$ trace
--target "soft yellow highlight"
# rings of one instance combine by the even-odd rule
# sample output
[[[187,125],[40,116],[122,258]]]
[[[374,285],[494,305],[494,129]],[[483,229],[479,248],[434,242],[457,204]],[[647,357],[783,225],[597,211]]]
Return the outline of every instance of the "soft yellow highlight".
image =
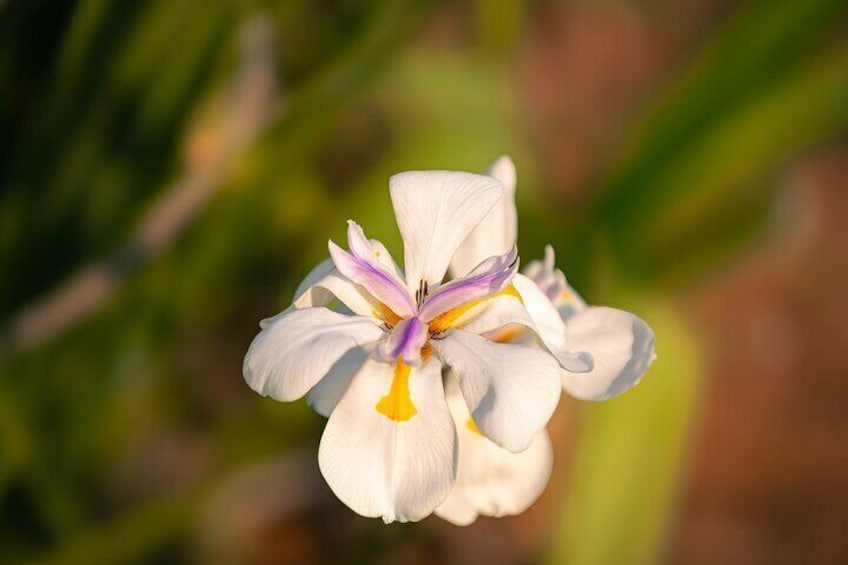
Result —
[[[572,298],[571,294],[568,290],[562,289],[559,293],[557,297],[559,301],[560,300],[564,302],[568,301]]]
[[[481,431],[474,421],[473,418],[469,418],[466,424],[467,428],[473,432],[483,437],[485,437],[485,436]]]
[[[441,314],[430,321],[428,326],[431,333],[438,333],[454,327],[463,316],[476,306],[499,296],[511,296],[520,301],[523,305],[523,301],[515,286],[511,284],[503,290],[495,294],[483,298],[470,301]]]
[[[376,406],[376,410],[390,419],[397,422],[402,422],[407,421],[417,414],[417,410],[412,401],[409,386],[410,367],[404,362],[402,358],[398,358],[395,368],[392,382],[389,393],[386,396],[382,397]]]
[[[526,331],[526,327],[516,324],[511,324],[500,329],[493,335],[489,337],[490,341],[498,343],[510,343]]]
[[[504,295],[511,296],[515,298],[523,305],[524,303],[522,297],[513,284],[511,284],[497,295]]]

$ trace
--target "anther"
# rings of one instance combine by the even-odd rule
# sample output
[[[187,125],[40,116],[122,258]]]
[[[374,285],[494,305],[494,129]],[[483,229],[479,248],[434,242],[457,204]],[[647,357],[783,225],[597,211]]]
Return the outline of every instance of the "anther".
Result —
[[[426,298],[428,294],[428,283],[424,280],[419,280],[419,287],[415,294],[417,306],[420,308]]]

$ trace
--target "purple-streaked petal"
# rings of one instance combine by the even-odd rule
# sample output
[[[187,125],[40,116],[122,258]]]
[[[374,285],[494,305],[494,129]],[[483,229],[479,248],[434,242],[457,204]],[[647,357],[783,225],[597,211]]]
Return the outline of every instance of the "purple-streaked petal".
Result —
[[[383,265],[373,253],[370,241],[365,238],[360,227],[355,222],[350,222],[348,233],[349,241],[353,254],[346,252],[333,242],[329,241],[329,248],[330,254],[337,269],[346,277],[355,283],[365,288],[375,299],[389,307],[396,314],[402,318],[408,317],[414,314],[415,307],[409,294],[398,277]]]
[[[389,336],[380,346],[379,352],[385,362],[394,362],[398,357],[402,357],[408,365],[419,365],[421,358],[421,350],[427,342],[428,336],[428,326],[417,317],[413,317],[401,321],[395,326]]]
[[[515,247],[505,255],[488,258],[475,268],[468,276],[454,280],[436,290],[425,302],[420,311],[420,318],[427,323],[437,316],[461,305],[487,297],[500,291],[508,285],[517,271],[518,265],[517,251]]]
[[[392,273],[401,281],[404,281],[404,276],[403,272],[399,267],[386,247],[379,241],[375,239],[370,239],[373,253],[381,264]]]

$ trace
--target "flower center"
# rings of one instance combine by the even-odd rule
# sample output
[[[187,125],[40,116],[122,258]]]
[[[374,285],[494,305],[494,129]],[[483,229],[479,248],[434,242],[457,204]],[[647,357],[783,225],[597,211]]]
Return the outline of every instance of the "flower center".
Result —
[[[389,334],[380,346],[379,351],[384,360],[396,364],[389,392],[379,400],[374,409],[396,423],[410,420],[418,412],[412,400],[409,385],[410,365],[417,365],[428,360],[432,352],[429,340],[441,338],[443,333],[457,324],[465,321],[473,309],[487,301],[503,295],[512,296],[521,301],[521,297],[512,284],[503,290],[483,298],[472,300],[445,312],[426,324],[417,316],[401,319],[385,306],[384,312],[393,314],[382,316]],[[422,284],[420,291],[416,296],[417,301],[420,295],[426,296],[426,284]]]
[[[421,360],[421,350],[426,345],[428,338],[428,327],[418,317],[414,316],[399,321],[396,325],[388,328],[389,334],[380,347],[380,353],[385,361],[392,362],[401,357],[408,364],[417,365]]]

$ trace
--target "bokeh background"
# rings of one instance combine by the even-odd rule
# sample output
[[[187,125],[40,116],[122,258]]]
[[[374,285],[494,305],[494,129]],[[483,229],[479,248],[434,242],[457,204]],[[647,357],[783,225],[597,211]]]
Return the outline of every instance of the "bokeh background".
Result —
[[[848,3],[838,0],[386,1],[0,0],[0,512],[0,563],[322,563],[807,564],[848,562],[848,300]],[[502,153],[513,155],[519,174],[520,249],[525,264],[553,242],[568,278],[589,300],[635,311],[655,327],[659,358],[641,386],[618,400],[593,406],[564,398],[550,426],[557,452],[554,475],[542,499],[523,515],[456,528],[433,517],[410,526],[359,518],[333,498],[317,470],[316,451],[324,420],[302,403],[283,404],[260,398],[241,381],[241,361],[261,319],[286,307],[301,276],[326,255],[326,239],[344,240],[345,220],[353,217],[396,252],[400,247],[386,188],[390,173],[414,169],[481,170]]]

